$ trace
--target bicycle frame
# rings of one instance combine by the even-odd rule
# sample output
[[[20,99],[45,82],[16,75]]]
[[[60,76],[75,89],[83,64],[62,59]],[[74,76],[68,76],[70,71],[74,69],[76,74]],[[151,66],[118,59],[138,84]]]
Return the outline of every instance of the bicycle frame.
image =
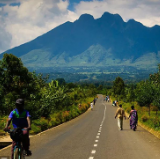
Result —
[[[22,141],[21,140],[19,141],[15,141],[16,144],[15,145],[13,149],[13,158],[16,159],[24,159],[25,158],[24,149],[23,151]],[[13,131],[14,130],[7,130],[9,131],[5,131],[11,134]],[[24,130],[23,128],[22,131]]]
[[[16,159],[24,159],[25,158],[25,154],[23,153],[23,149],[21,143],[22,142],[16,142],[16,145],[14,147],[13,154],[13,158]]]

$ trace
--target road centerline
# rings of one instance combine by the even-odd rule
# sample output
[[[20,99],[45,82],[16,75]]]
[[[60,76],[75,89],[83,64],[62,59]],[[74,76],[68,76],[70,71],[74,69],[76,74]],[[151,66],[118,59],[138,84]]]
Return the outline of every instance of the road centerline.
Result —
[[[103,124],[106,117],[105,116],[106,110],[106,106],[103,102],[104,107],[105,106],[103,118],[99,129],[97,134],[95,142],[99,143],[97,142],[100,142],[96,139],[100,138],[100,136]],[[92,150],[91,152],[91,156],[90,155],[89,159],[94,159],[93,155],[92,154],[95,154],[96,152],[96,150]],[[94,144],[94,147],[97,147],[98,145],[99,144]]]

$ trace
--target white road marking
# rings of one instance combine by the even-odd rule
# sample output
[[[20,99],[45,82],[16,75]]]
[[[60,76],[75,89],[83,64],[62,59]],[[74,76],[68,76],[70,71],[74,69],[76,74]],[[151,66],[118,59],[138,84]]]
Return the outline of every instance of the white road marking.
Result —
[[[103,119],[102,120],[99,130],[96,137],[97,139],[96,138],[95,142],[99,142],[99,140],[97,140],[100,136],[101,131],[105,118],[106,106],[107,105],[103,104],[105,106]],[[92,154],[95,154],[96,152],[96,150],[92,150],[91,152],[91,156],[90,155],[89,159],[94,159],[93,155]],[[99,144],[94,144],[94,147],[97,147],[98,145]]]
[[[92,150],[92,152],[90,153],[95,154],[96,152],[96,150]]]
[[[94,147],[97,147],[99,145],[95,144],[94,143]]]

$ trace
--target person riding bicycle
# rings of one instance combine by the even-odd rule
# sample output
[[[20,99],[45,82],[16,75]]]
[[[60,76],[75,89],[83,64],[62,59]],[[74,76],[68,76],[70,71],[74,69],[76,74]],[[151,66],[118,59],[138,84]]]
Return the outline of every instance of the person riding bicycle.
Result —
[[[14,130],[20,127],[20,128],[24,129],[22,130],[23,134],[23,138],[22,141],[23,147],[25,151],[25,153],[28,157],[29,156],[32,154],[30,150],[29,151],[30,142],[29,135],[29,131],[31,128],[30,115],[28,111],[24,109],[24,100],[22,99],[17,99],[15,105],[16,103],[16,107],[9,115],[9,117],[6,125],[4,131],[7,131],[9,126],[12,120],[13,130],[14,128]],[[12,149],[11,158],[13,158],[13,153],[14,147],[16,144],[16,142],[14,141],[12,141]]]

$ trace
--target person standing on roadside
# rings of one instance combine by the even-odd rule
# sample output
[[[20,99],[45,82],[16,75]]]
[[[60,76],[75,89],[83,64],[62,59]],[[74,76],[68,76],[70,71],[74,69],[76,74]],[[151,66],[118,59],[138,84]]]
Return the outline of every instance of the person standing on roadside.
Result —
[[[126,120],[125,112],[124,109],[123,109],[121,104],[120,104],[117,110],[115,116],[115,120],[118,115],[118,126],[120,130],[123,130],[123,118],[124,116]]]
[[[93,109],[93,102],[90,103],[91,109],[92,111]]]
[[[110,101],[109,96],[108,94],[107,98],[108,96],[108,103]]]
[[[137,114],[137,111],[134,109],[134,106],[131,106],[131,111],[130,111],[130,114],[128,118],[128,120],[130,118],[130,129],[133,129],[134,132],[137,129],[137,122],[138,122],[138,114]],[[131,118],[130,118],[131,117]]]
[[[108,99],[108,98],[106,95],[106,103]]]
[[[96,101],[95,97],[93,101],[94,103],[95,106]]]
[[[114,103],[115,101],[115,106],[117,106],[117,101],[115,99]]]

